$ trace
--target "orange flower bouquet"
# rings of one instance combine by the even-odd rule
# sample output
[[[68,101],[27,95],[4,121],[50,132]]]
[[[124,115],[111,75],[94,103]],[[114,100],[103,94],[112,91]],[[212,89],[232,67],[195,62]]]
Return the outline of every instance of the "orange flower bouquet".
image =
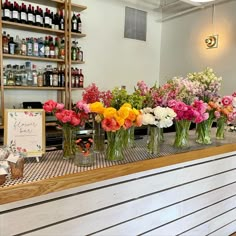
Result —
[[[96,117],[96,121],[101,123],[102,128],[106,131],[108,144],[106,152],[106,159],[112,161],[124,160],[124,155],[123,151],[124,147],[124,130],[126,130],[133,126],[142,126],[142,116],[141,111],[131,107],[131,104],[125,103],[118,109],[111,107],[106,107],[100,102],[97,102],[89,104],[90,111],[98,114]]]

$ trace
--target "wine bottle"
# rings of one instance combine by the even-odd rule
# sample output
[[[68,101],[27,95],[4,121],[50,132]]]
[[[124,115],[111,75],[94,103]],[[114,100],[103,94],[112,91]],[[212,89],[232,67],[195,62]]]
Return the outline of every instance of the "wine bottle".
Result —
[[[82,33],[82,24],[80,16],[80,14],[78,14],[77,17],[77,29],[78,33]]]
[[[23,23],[27,23],[27,18],[26,7],[24,3],[22,3],[21,7],[20,18],[20,22]]]
[[[4,20],[9,21],[10,19],[10,15],[11,13],[9,8],[9,4],[8,0],[6,0],[2,7],[2,13],[3,11],[2,20]]]
[[[45,38],[44,47],[44,55],[47,59],[49,57],[50,53],[50,49],[47,35]]]
[[[64,30],[64,19],[63,12],[61,9],[60,14],[60,21],[59,28],[60,30]]]
[[[12,12],[12,21],[15,22],[19,22],[19,12],[18,5],[15,1],[14,4]]]
[[[82,72],[82,69],[80,69],[79,76],[79,88],[83,88],[84,84],[84,76]]]
[[[73,15],[71,19],[71,31],[74,32],[78,32],[77,18],[76,17],[74,12]]]
[[[37,26],[41,26],[41,17],[39,9],[39,7],[38,5],[35,11],[35,25]]]
[[[9,49],[8,44],[9,43],[8,40],[5,30],[3,33],[2,40],[2,44],[3,50],[2,48],[3,53],[8,54],[9,53]]]
[[[31,5],[30,3],[28,7],[27,18],[27,24],[28,24],[32,25],[33,23],[33,15]]]

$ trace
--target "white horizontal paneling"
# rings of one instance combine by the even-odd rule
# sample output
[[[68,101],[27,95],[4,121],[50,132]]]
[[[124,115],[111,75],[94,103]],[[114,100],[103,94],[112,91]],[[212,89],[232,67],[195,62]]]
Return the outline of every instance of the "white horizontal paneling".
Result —
[[[13,234],[30,230],[36,228],[62,220],[79,215],[105,207],[132,199],[135,199],[141,196],[168,188],[206,176],[230,169],[232,164],[236,165],[236,158],[229,157],[231,158],[224,159],[217,161],[182,169],[148,177],[125,183],[86,193],[68,198],[62,199],[45,204],[38,205],[33,207],[26,208],[18,211],[14,211],[0,216],[4,222],[9,222],[3,228],[4,232],[9,232]],[[231,174],[234,176],[222,178],[223,180],[230,181],[225,184],[232,182],[236,178],[234,170]],[[10,228],[6,226],[12,224],[22,217],[28,224],[18,221],[18,224]],[[57,209],[56,214],[53,210],[48,213],[48,209]],[[179,192],[173,193],[175,196]],[[36,222],[35,219],[39,219]],[[203,181],[202,185],[204,185]],[[103,197],[108,196],[110,197]]]
[[[188,235],[195,236],[204,235],[209,234],[224,226],[228,224],[234,220],[236,220],[236,209],[234,209],[208,222],[184,233],[180,235],[186,236],[190,236]],[[235,231],[236,229],[236,221],[235,223]],[[231,233],[235,232],[233,231],[229,232]],[[221,235],[225,235],[227,236],[227,234],[223,234]],[[236,208],[236,203],[235,206]]]
[[[47,235],[60,233],[60,235],[77,235],[78,229],[80,234],[83,235],[89,234],[131,219],[133,220],[99,233],[97,235],[114,235],[115,233],[119,233],[119,235],[126,235],[127,232],[131,235],[136,235],[143,232],[158,226],[165,224],[206,206],[231,196],[236,193],[236,184],[230,185],[189,200],[177,204],[145,216],[135,219],[133,218],[150,212],[168,205],[174,202],[179,201],[192,195],[192,190],[197,191],[201,185],[199,182],[198,187],[193,184],[173,190],[173,189],[153,195],[120,205],[73,220],[41,230],[32,234],[33,235]],[[215,178],[213,183],[209,182],[207,187],[217,181]],[[59,232],[67,232],[64,234]],[[236,198],[232,199],[233,202]]]
[[[236,207],[236,197],[233,197],[217,204],[204,209],[193,214],[173,222],[167,225],[163,226],[144,235],[173,235],[180,234],[185,231],[188,230],[193,227],[203,223],[226,212],[227,211],[232,209]],[[188,206],[184,206],[182,207],[186,207]]]
[[[223,236],[228,235],[226,236],[233,234],[231,233],[236,233],[236,219],[235,221],[225,226],[213,233],[208,236]]]

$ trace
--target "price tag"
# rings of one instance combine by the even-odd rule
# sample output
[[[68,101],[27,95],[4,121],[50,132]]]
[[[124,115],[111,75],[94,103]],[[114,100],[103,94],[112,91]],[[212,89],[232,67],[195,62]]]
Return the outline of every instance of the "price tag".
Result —
[[[14,154],[12,153],[8,156],[7,161],[14,163],[18,163],[16,162],[19,160],[20,156],[18,154]]]

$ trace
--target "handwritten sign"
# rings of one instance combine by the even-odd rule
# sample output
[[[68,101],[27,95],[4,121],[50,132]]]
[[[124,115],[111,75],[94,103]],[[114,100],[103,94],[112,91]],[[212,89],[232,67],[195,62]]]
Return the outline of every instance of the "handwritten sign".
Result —
[[[4,145],[10,146],[13,150],[21,152],[25,152],[27,157],[35,157],[42,156],[45,152],[45,113],[43,109],[6,109],[4,115]]]

